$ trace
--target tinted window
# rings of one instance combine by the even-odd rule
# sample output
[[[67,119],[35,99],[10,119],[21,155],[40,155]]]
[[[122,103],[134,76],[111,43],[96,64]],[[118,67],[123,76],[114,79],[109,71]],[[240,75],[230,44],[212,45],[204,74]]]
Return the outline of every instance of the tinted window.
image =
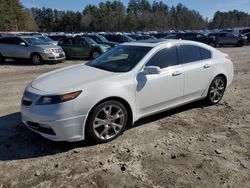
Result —
[[[219,37],[226,37],[226,33],[219,33]]]
[[[196,46],[188,45],[183,45],[178,49],[180,49],[180,53],[182,62],[184,65],[184,63],[188,63],[201,60],[202,59],[201,57],[200,48]]]
[[[67,45],[72,45],[73,43],[73,38],[68,38],[66,39],[62,39],[64,40],[60,41],[60,44]]]
[[[212,52],[203,48],[200,48],[201,55],[203,60],[208,59],[210,59],[212,55],[211,53]]]
[[[85,41],[83,39],[79,38],[75,38],[75,45],[85,46],[83,45],[85,45]]]
[[[165,68],[171,66],[177,65],[178,63],[177,48],[175,47],[169,47],[171,48],[166,48],[158,52],[151,58],[147,64],[147,66],[157,66],[161,68]]]
[[[19,45],[20,45],[20,43],[24,42],[22,39],[18,38],[13,38],[14,40],[14,44]]]
[[[15,42],[14,38],[3,38],[2,40],[1,38],[1,43],[10,44],[15,44]]]

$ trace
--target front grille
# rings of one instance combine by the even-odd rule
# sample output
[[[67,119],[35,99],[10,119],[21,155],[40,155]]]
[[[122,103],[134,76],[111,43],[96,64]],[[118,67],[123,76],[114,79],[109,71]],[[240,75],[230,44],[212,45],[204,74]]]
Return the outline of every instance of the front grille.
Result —
[[[45,134],[52,135],[56,135],[54,131],[52,130],[54,129],[42,127],[39,123],[32,122],[28,121],[27,123],[28,127],[34,130]]]
[[[63,53],[63,50],[60,48],[56,48],[54,49],[50,49],[55,53],[60,53],[58,54]]]

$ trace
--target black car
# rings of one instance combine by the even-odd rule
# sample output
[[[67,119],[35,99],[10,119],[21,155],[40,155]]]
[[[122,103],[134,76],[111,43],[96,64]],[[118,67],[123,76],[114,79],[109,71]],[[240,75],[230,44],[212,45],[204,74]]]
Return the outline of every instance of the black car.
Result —
[[[208,34],[208,37],[214,41],[214,46],[223,45],[232,45],[240,47],[244,45],[244,39],[242,37],[238,36],[235,35],[229,32],[219,32],[217,33],[212,33]]]
[[[58,41],[62,39],[68,37],[65,35],[49,35],[48,37],[55,41]]]
[[[91,34],[87,35],[81,35],[84,37],[88,37],[92,39],[99,44],[103,44],[110,45],[112,47],[118,46],[119,44],[118,42],[114,42],[107,40],[104,36],[97,34]]]
[[[110,41],[118,43],[130,42],[135,41],[135,40],[130,37],[126,35],[116,34],[108,34],[103,36],[105,37],[105,38]]]
[[[65,53],[67,58],[91,58],[89,59],[95,58],[103,53],[107,51],[112,47],[108,46],[110,45],[98,44],[90,38],[88,37],[66,37],[68,38],[61,39],[58,43],[59,46],[61,46]]]
[[[156,38],[157,39],[165,38],[166,37],[170,35],[170,33],[158,33],[156,34],[150,35]]]
[[[139,40],[151,40],[158,39],[154,37],[149,35],[139,35],[141,36],[137,36],[132,39]]]
[[[192,32],[188,32],[190,33],[178,33],[172,34],[164,38],[167,39],[177,39],[190,40],[199,42],[207,44],[212,44],[213,42],[214,41],[205,35],[200,33]]]

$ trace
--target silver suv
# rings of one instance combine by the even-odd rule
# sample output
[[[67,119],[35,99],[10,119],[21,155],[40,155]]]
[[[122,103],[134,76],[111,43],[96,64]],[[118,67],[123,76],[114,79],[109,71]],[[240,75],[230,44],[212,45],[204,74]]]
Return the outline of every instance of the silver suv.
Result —
[[[47,43],[44,42],[38,38],[30,36],[24,36],[22,37],[12,37],[0,38],[0,62],[4,62],[6,58],[7,59],[29,59],[33,62],[32,63],[36,65],[41,64],[45,62],[51,63],[52,62],[63,61],[65,58],[65,54],[61,47],[57,46]]]

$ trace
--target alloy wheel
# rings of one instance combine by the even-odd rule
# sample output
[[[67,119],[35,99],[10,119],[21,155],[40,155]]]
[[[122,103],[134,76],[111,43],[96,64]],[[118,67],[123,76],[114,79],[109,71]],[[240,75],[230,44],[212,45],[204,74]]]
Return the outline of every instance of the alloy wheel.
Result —
[[[39,55],[33,55],[32,58],[32,63],[36,65],[38,65],[42,63],[42,59],[41,58]]]
[[[125,115],[123,110],[121,107],[114,105],[110,105],[103,107],[96,115],[93,122],[93,124],[94,132],[97,137],[102,140],[107,140],[111,139],[117,135],[121,132],[124,126],[125,122]]]
[[[216,104],[217,103],[221,100],[224,94],[225,89],[225,85],[224,80],[223,80],[219,77],[215,79],[211,86],[209,93],[209,97],[212,103]]]

